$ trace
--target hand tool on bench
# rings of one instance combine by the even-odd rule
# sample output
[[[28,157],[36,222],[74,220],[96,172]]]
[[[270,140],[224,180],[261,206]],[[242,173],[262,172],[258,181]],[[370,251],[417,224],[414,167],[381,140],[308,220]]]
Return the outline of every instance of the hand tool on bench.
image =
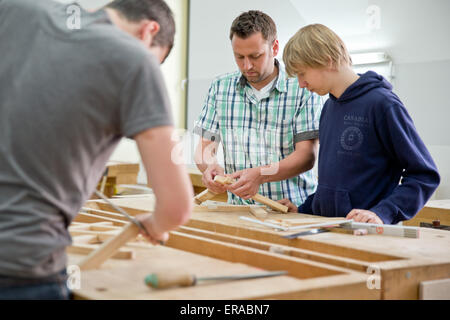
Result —
[[[147,235],[149,235],[147,231],[140,221],[130,215],[124,210],[112,202],[104,195],[97,190],[95,190],[96,195],[100,197],[103,200],[110,205],[116,210],[127,218],[130,222],[134,224]],[[158,241],[159,245],[164,245],[164,241]]]
[[[312,235],[322,233],[332,231],[322,228],[316,228],[318,229],[314,229],[307,231],[305,231],[293,234],[282,236],[283,238],[290,239],[295,239],[302,236]]]
[[[266,205],[274,210],[284,213],[288,213],[288,207],[281,204],[273,200],[263,196],[259,194],[255,194],[251,199],[264,204],[265,205]],[[218,182],[224,185],[229,184],[236,182],[236,180],[234,180],[229,177],[219,176],[215,176],[214,181]]]
[[[275,271],[271,272],[267,272],[256,274],[241,275],[225,276],[203,277],[197,277],[194,275],[187,273],[169,273],[171,272],[154,273],[149,275],[145,278],[145,282],[147,286],[154,288],[161,289],[179,286],[187,287],[196,285],[199,281],[229,281],[244,280],[253,279],[285,275],[288,273],[285,271]]]
[[[141,230],[146,234],[149,235],[147,231],[141,223],[141,222],[136,219],[130,215],[124,210],[112,202],[103,194],[97,190],[95,190],[95,194],[120,213],[127,218],[130,222],[134,224]]]

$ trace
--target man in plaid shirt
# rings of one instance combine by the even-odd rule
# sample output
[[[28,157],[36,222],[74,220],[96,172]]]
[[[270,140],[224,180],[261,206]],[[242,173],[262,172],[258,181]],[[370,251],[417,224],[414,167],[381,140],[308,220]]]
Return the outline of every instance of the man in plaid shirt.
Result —
[[[193,131],[201,136],[195,157],[198,168],[203,172],[203,183],[212,191],[218,193],[228,191],[228,202],[235,204],[249,204],[254,202],[250,198],[258,193],[275,200],[287,198],[297,205],[301,205],[310,194],[315,192],[317,181],[311,170],[314,165],[317,153],[318,143],[319,121],[322,104],[322,98],[306,89],[300,88],[296,78],[288,78],[275,57],[279,50],[276,27],[272,19],[267,15],[259,11],[249,11],[242,14],[234,20],[230,32],[230,38],[236,62],[241,71],[217,77],[212,83],[201,114]],[[225,187],[214,181],[214,176],[226,174],[239,180],[233,184]],[[219,142],[223,143],[225,169],[217,163],[216,153]]]

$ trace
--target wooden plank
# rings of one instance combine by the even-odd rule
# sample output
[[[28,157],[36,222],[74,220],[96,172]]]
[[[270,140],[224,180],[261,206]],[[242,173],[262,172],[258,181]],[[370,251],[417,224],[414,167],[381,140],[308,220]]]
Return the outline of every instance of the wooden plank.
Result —
[[[140,169],[138,163],[134,163],[115,161],[108,161],[107,165],[108,171],[108,177],[115,177],[121,174],[138,174]]]
[[[263,196],[259,194],[255,194],[251,199],[252,199],[265,205],[266,205],[274,210],[284,213],[288,213],[288,207],[281,204],[273,200]],[[233,184],[234,180],[228,177],[218,176],[214,176],[214,181],[218,182],[224,185],[229,184]]]
[[[116,219],[101,215],[80,212],[75,218],[74,220],[78,222],[92,223],[105,221],[109,221],[113,223],[113,225],[118,226],[122,226],[128,223],[128,222],[123,219]]]
[[[250,229],[246,227],[242,227],[232,226],[221,223],[210,222],[201,220],[195,220],[191,219],[185,226],[193,228],[211,231],[224,234],[232,235],[282,245],[333,255],[345,258],[349,258],[366,262],[374,262],[389,261],[403,258],[401,257],[385,254],[375,253],[370,251],[360,250],[353,248],[348,248],[330,244],[325,244],[312,240],[317,235],[294,239],[290,239],[282,238],[280,233],[278,233],[266,230]]]
[[[192,184],[195,188],[196,187],[206,188],[202,180],[202,172],[196,168],[187,168],[188,173]]]
[[[292,257],[288,256],[282,256],[270,252],[266,252],[261,250],[223,242],[197,236],[189,235],[174,231],[170,233],[170,238],[166,244],[167,246],[227,261],[243,263],[267,270],[285,270],[289,272],[289,275],[302,279],[315,277],[319,277],[344,274],[345,270],[336,267]]]
[[[97,268],[105,261],[109,258],[113,256],[125,243],[137,237],[139,233],[139,229],[134,223],[129,223],[118,235],[112,238],[105,242],[96,250],[89,254],[87,258],[80,263],[79,266],[81,270],[87,270]]]
[[[96,209],[95,208],[83,207],[82,210],[87,211],[89,211],[86,213],[94,214],[98,216],[106,217],[116,219],[127,221],[128,221],[126,217],[125,217],[121,214],[115,211],[111,211]]]
[[[66,248],[66,252],[69,253],[87,255],[91,254],[93,252],[99,248],[99,246],[97,245],[87,244],[77,243]],[[127,260],[135,259],[135,253],[132,249],[121,248],[111,256],[112,259],[116,259]]]
[[[241,237],[234,236],[192,228],[182,226],[177,231],[188,234],[202,237],[214,240],[236,244],[270,252],[277,254],[281,254],[328,264],[351,269],[365,273],[370,264],[366,262],[355,259],[337,257],[333,255],[320,253],[309,250],[295,248],[288,246],[274,244],[269,242],[259,241]]]
[[[118,175],[115,179],[115,185],[133,185],[137,184],[137,180],[138,174],[136,173],[129,173],[125,174],[122,174]]]
[[[267,218],[268,214],[268,213],[264,208],[255,206],[251,206],[249,210],[250,212],[255,218],[263,220]]]
[[[419,295],[421,300],[450,300],[450,278],[448,279],[443,279],[431,281],[425,281],[420,283],[420,291]]]

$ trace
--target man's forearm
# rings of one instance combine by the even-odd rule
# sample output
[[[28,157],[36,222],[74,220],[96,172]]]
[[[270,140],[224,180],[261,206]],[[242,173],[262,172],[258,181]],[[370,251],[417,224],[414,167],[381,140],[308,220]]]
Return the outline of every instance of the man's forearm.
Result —
[[[259,167],[261,168],[261,175],[263,183],[278,181],[289,179],[309,170],[314,166],[303,164],[300,165],[294,161],[290,161],[289,162],[287,158],[279,162],[268,166]]]
[[[212,141],[206,140],[207,139],[202,139],[196,149],[194,159],[197,167],[202,173],[211,165],[216,165],[217,163],[216,152],[217,148],[217,144]]]
[[[297,176],[302,173],[312,169],[314,167],[315,159],[315,152],[298,152],[296,151],[284,159],[279,162],[269,165],[260,167],[261,171],[261,176],[263,183],[270,182],[285,180]]]

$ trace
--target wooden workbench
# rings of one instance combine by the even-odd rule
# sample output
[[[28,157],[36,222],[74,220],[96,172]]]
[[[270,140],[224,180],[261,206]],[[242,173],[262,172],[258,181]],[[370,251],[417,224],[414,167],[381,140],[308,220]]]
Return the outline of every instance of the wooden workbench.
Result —
[[[98,184],[98,188],[101,189],[103,185],[103,193],[108,197],[112,197],[116,193],[117,185],[124,184],[128,184],[133,185],[137,184],[137,179],[139,171],[139,163],[132,163],[116,161],[109,161],[106,166],[107,170],[107,175],[101,178]],[[92,199],[98,199],[94,194]]]
[[[424,223],[431,224],[435,221],[439,221],[441,225],[450,226],[450,200],[434,200],[427,202],[423,209],[418,212],[416,216],[412,219],[403,223],[404,225],[413,226],[420,226],[420,223]]]
[[[377,235],[356,236],[329,232],[289,240],[279,236],[290,232],[282,232],[241,220],[240,216],[249,216],[248,212],[227,212],[195,211],[188,223],[172,233],[166,247],[148,247],[138,253],[135,261],[119,261],[109,260],[101,269],[84,272],[85,284],[81,290],[75,291],[76,297],[94,299],[108,298],[153,299],[177,299],[188,296],[193,299],[254,299],[258,298],[311,299],[418,299],[420,295],[420,285],[426,281],[450,278],[450,233],[446,231],[421,228],[419,239],[405,238]],[[182,288],[159,291],[147,288],[143,283],[144,274],[166,267],[190,270],[194,273],[204,275],[229,273],[234,274],[255,272],[255,270],[288,270],[289,276],[230,283],[211,284],[189,288]],[[113,201],[133,215],[153,210],[154,200],[150,198],[118,199]],[[269,213],[267,219],[283,220],[287,223],[306,224],[329,220],[319,217],[300,214],[282,214]],[[89,202],[88,206],[107,211],[114,211],[106,204],[99,202]],[[375,285],[379,284],[378,289],[368,289],[368,282]],[[77,221],[88,222],[83,216]],[[116,285],[112,278],[116,279],[121,285]],[[117,219],[125,221],[118,214]]]

